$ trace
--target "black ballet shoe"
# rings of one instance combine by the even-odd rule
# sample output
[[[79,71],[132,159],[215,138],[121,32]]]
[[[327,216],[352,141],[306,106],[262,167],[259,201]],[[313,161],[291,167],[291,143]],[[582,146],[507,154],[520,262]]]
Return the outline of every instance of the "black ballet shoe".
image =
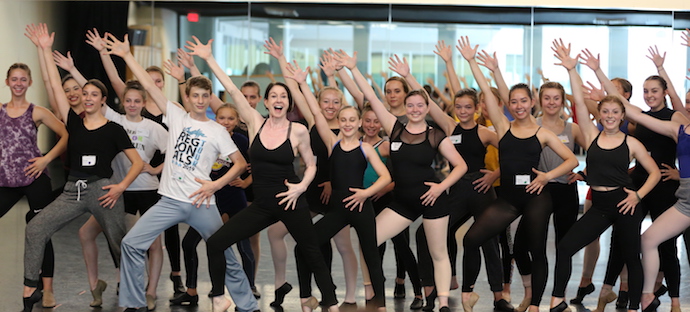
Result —
[[[174,275],[171,273],[169,277],[170,277],[170,279],[173,283],[174,297],[178,296],[186,292],[186,290],[184,286],[180,275]]]
[[[645,308],[641,311],[644,312],[655,312],[656,310],[660,305],[660,300],[657,298],[659,297],[655,297],[651,303]]]
[[[571,310],[565,302],[564,301],[560,303],[555,307],[552,308],[548,311],[553,312],[571,312]]]
[[[255,298],[256,299],[260,299],[261,297],[261,293],[257,290],[256,286],[252,286],[254,287],[251,287],[252,293]]]
[[[618,298],[618,299],[616,302],[616,309],[626,309],[628,305],[629,297],[628,291],[619,291]]]
[[[668,290],[668,288],[664,285],[662,284],[654,293],[655,297],[658,298],[664,295]]]
[[[424,304],[424,300],[422,298],[414,297],[413,301],[410,306],[410,309],[415,310],[423,309],[422,308]]]
[[[440,312],[451,312],[450,308],[447,306],[443,306],[445,307],[441,307],[439,311]]]
[[[500,299],[500,300],[494,302],[494,311],[505,312],[515,312],[514,308],[508,301],[504,299]]]
[[[394,298],[398,299],[403,298],[405,298],[406,295],[405,284],[398,284],[396,281],[394,289]]]
[[[421,309],[424,311],[433,311],[435,307],[435,301],[437,297],[437,293],[435,288],[429,296],[426,296],[426,305]]]
[[[148,307],[141,307],[139,308],[127,308],[122,312],[147,312],[150,311],[146,308]]]
[[[28,297],[23,297],[23,305],[24,309],[23,312],[31,312],[34,306],[37,302],[41,301],[42,297],[42,293],[40,289],[36,288],[32,294]]]
[[[584,287],[578,287],[578,290],[576,295],[577,296],[570,300],[571,305],[572,304],[581,304],[585,296],[594,292],[596,288],[595,287],[591,282],[590,284]]]
[[[275,300],[269,304],[269,305],[273,307],[282,305],[283,302],[285,297],[292,289],[292,285],[286,282],[284,284],[274,291],[275,296]]]
[[[199,297],[198,295],[193,295],[193,296],[186,292],[185,292],[180,295],[169,300],[171,306],[194,306],[198,305]]]

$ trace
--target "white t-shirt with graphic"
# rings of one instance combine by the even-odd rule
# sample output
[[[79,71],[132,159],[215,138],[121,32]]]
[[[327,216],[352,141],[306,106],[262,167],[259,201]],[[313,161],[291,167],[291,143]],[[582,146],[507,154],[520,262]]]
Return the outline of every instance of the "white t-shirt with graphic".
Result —
[[[170,148],[167,152],[159,190],[159,194],[181,201],[190,203],[194,201],[188,197],[197,190],[202,186],[194,179],[210,180],[209,175],[217,158],[222,155],[230,155],[238,150],[226,129],[213,120],[203,121],[194,120],[186,111],[172,102],[168,101],[163,121],[168,127],[168,147]],[[211,197],[211,203],[215,203],[215,197]]]
[[[108,107],[107,106],[105,117],[110,120],[120,125],[124,128],[136,150],[145,163],[149,163],[156,150],[160,150],[162,154],[166,152],[168,133],[161,125],[149,119],[145,118],[139,122],[133,122],[128,120],[125,115],[120,114]],[[126,191],[136,191],[157,190],[159,186],[158,176],[143,172],[130,184]],[[131,163],[124,153],[120,152],[112,161],[113,175],[113,179],[118,182],[122,180],[131,167]]]

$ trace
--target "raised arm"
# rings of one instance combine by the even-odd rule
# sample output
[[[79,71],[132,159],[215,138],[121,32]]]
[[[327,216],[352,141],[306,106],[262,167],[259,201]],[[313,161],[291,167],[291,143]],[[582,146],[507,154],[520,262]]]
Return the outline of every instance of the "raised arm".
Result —
[[[327,79],[327,86],[338,87],[335,78],[335,73],[337,69],[336,64],[332,59],[328,51],[324,51],[323,55],[320,57],[320,61],[319,66],[324,74],[326,75]],[[321,78],[320,76],[319,74],[319,78]]]
[[[385,131],[390,134],[397,119],[394,115],[390,113],[380,99],[376,95],[372,87],[368,83],[366,79],[359,70],[356,65],[357,52],[355,51],[352,57],[342,50],[338,50],[334,56],[337,61],[342,64],[350,70],[356,83],[365,96],[363,97],[370,102],[372,109],[375,113],[380,121]]]
[[[164,68],[165,73],[177,80],[178,84],[179,93],[181,96],[182,103],[186,111],[192,110],[187,100],[185,102],[186,82],[184,69],[178,60],[177,64],[173,63],[169,58],[163,65],[163,70]]]
[[[599,120],[599,113],[597,108],[598,102],[602,100],[607,94],[601,89],[596,87],[595,85],[588,81],[587,85],[583,85],[583,90],[585,99],[585,103],[589,112],[589,113],[593,115],[595,120]]]
[[[450,83],[451,89],[454,93],[462,89],[460,83],[460,81],[456,73],[452,60],[452,46],[446,45],[444,41],[440,40],[435,47],[434,53],[440,57],[445,63],[446,67],[447,77]],[[436,91],[440,94],[442,92]],[[450,104],[452,106],[452,100]]]
[[[582,80],[576,68],[578,61],[579,55],[574,58],[570,57],[571,46],[569,43],[566,47],[562,40],[553,40],[552,50],[555,54],[553,55],[561,62],[556,64],[564,67],[568,72],[572,90],[572,94],[576,108],[576,113],[580,128],[585,137],[586,150],[599,132],[596,126],[589,119],[589,114],[584,99],[584,95],[582,89]]]
[[[164,115],[167,111],[167,104],[168,100],[160,89],[155,84],[153,80],[141,65],[135,59],[130,50],[128,35],[125,35],[123,41],[119,41],[113,34],[106,34],[105,45],[108,50],[107,53],[116,55],[124,59],[124,60],[134,75],[149,94],[151,98]],[[175,104],[182,107],[179,103]]]
[[[323,115],[319,106],[317,99],[311,91],[306,81],[309,68],[307,67],[304,71],[300,67],[295,60],[293,67],[290,63],[286,68],[287,72],[283,77],[296,81],[299,85],[297,92],[299,92],[299,88],[304,96],[314,118],[315,126],[320,136],[325,144],[328,148],[329,157],[332,151],[331,147],[337,142],[337,137],[330,128],[326,119]]]
[[[40,24],[34,29],[38,40],[40,50],[41,49],[49,79],[49,87],[52,88],[55,98],[55,102],[57,110],[55,115],[62,119],[65,124],[67,123],[67,118],[70,106],[64,91],[62,89],[60,76],[52,56],[52,46],[54,39],[54,33],[49,34],[46,24]]]
[[[107,54],[107,50],[103,39],[96,28],[92,30],[88,30],[86,35],[87,39],[86,42],[98,51],[104,68],[110,82],[118,97],[124,102],[123,98],[124,96],[125,84],[120,77],[113,61],[111,55]]]
[[[336,71],[342,83],[346,89],[351,95],[354,99],[357,106],[361,111],[364,107],[364,95],[357,86],[352,77],[348,74],[346,70],[343,70],[344,66],[340,65],[336,67]],[[331,49],[331,59],[333,59],[332,51]]]
[[[493,75],[498,90],[502,100],[505,103],[509,103],[509,88],[504,79],[497,60],[496,55],[496,51],[491,55],[483,49],[477,56],[479,62],[478,64],[483,66],[490,70]]]
[[[71,52],[68,51],[66,57],[57,50],[53,52],[52,57],[56,65],[68,72],[75,80],[80,86],[84,86],[86,84],[87,80],[75,66],[74,61],[71,55]]]
[[[648,49],[649,54],[647,57],[653,62],[656,67],[658,71],[659,76],[663,78],[667,83],[667,92],[671,100],[672,106],[673,109],[681,113],[686,119],[690,117],[690,113],[685,109],[683,101],[679,97],[671,80],[663,65],[665,60],[666,52],[661,55],[658,50],[658,46],[650,46]]]
[[[59,110],[55,101],[55,96],[53,91],[50,85],[50,80],[46,66],[46,63],[42,48],[39,45],[38,38],[36,34],[36,25],[31,24],[26,26],[24,35],[29,38],[32,42],[37,48],[37,52],[39,60],[39,65],[41,70],[41,74],[44,84],[48,98],[49,104],[51,108],[55,114],[59,114]],[[58,119],[60,118],[58,115]]]
[[[218,64],[212,54],[211,44],[213,39],[209,40],[206,44],[202,44],[197,37],[193,37],[194,42],[188,41],[187,42],[186,48],[190,50],[190,55],[196,55],[206,61],[208,65],[221,83],[225,89],[226,93],[230,95],[237,108],[241,118],[246,122],[249,129],[250,139],[255,135],[264,119],[256,110],[251,107],[238,88],[226,74]]]
[[[500,140],[510,127],[509,121],[503,113],[502,109],[499,105],[499,101],[494,95],[485,77],[481,71],[478,62],[474,59],[477,52],[478,45],[472,47],[467,36],[465,36],[458,40],[458,44],[457,48],[468,63],[476,81],[485,97],[484,98],[489,118],[493,123]]]

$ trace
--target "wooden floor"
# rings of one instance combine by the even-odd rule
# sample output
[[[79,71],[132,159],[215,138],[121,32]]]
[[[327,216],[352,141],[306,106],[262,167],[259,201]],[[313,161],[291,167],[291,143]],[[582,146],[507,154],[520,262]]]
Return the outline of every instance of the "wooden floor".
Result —
[[[122,311],[117,305],[115,289],[117,282],[117,276],[104,237],[99,237],[99,262],[100,278],[106,281],[109,285],[104,294],[104,303],[102,309],[93,309],[88,306],[91,300],[77,232],[88,216],[85,214],[54,235],[53,240],[56,252],[55,296],[59,305],[52,310],[59,311],[92,311],[109,312]],[[3,238],[0,242],[0,282],[2,286],[0,293],[0,311],[21,311],[21,297],[23,270],[24,215],[28,209],[26,202],[22,201],[0,220]],[[269,304],[273,299],[273,269],[266,232],[262,233],[260,270],[256,284],[263,296],[260,300],[261,311],[273,311]],[[158,286],[158,298],[156,311],[195,311],[202,312],[211,311],[211,301],[205,296],[200,296],[199,306],[194,308],[170,307],[168,301],[172,294],[172,284],[167,277],[170,269],[166,254],[161,281]],[[409,306],[413,297],[410,283],[407,281],[407,299],[393,299],[393,292],[395,268],[391,243],[388,250],[384,262],[384,271],[387,277],[386,288],[388,311],[410,311]],[[587,311],[596,307],[596,297],[603,278],[608,250],[610,233],[608,230],[602,237],[602,245],[601,256],[595,272],[595,283],[597,291],[584,299],[584,306],[570,306],[575,311]],[[681,289],[681,303],[686,311],[690,311],[690,274],[685,248],[680,242],[679,249],[682,270]],[[486,275],[482,270],[476,285],[476,290],[481,298],[473,311],[493,311],[492,298],[486,279]],[[211,289],[207,271],[205,246],[202,242],[199,247],[200,264],[199,273],[199,294],[205,294]],[[552,285],[554,256],[553,233],[549,233],[549,252],[550,274],[545,295],[542,301],[541,311],[548,311],[549,297]],[[568,287],[568,296],[572,297],[576,293],[582,266],[582,251],[573,258],[573,274]],[[338,286],[337,293],[340,300],[344,297],[344,281],[339,257],[336,253],[333,264],[334,280]],[[287,297],[283,307],[285,311],[300,311],[297,286]],[[519,276],[515,274],[513,280],[513,303],[517,305],[521,301],[523,293]],[[451,292],[451,311],[462,311],[459,289]],[[295,271],[294,258],[290,255],[288,265],[288,281],[296,287],[297,281]],[[664,295],[659,311],[670,311],[670,298]],[[364,304],[363,292],[359,278],[357,294],[357,300],[360,305]],[[606,311],[616,311],[612,303]],[[467,225],[459,231],[458,235],[463,235]],[[43,311],[37,304],[33,311]],[[185,224],[181,229],[182,235],[187,230]],[[288,245],[294,245],[292,239],[288,237]],[[648,219],[643,226],[649,226]],[[419,224],[414,223],[413,231]],[[356,246],[353,232],[353,241]]]

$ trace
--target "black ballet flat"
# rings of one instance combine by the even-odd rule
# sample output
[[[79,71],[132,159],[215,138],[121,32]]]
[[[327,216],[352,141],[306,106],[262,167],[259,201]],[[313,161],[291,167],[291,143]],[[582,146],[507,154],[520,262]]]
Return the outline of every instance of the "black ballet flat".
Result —
[[[555,307],[552,308],[548,311],[553,312],[571,312],[571,310],[565,302],[564,301],[560,303]]]
[[[185,292],[180,295],[169,300],[171,306],[194,306],[198,305],[199,298],[198,294],[193,296],[191,295],[186,292]]]
[[[628,305],[629,297],[628,291],[619,291],[618,298],[616,302],[616,309],[626,309]]]
[[[283,303],[285,296],[293,289],[292,285],[286,282],[284,284],[274,291],[275,295],[275,301],[271,302],[269,305],[273,307],[279,306]]]
[[[571,305],[572,304],[582,304],[582,301],[586,295],[590,294],[594,292],[596,288],[595,287],[591,282],[590,284],[584,287],[578,287],[578,290],[576,295],[577,296],[570,300]]]
[[[169,277],[170,277],[170,279],[173,283],[174,297],[176,297],[186,292],[185,288],[182,281],[181,276],[177,275],[173,275],[172,272]]]
[[[421,309],[424,311],[433,311],[435,307],[435,301],[437,297],[437,293],[435,288],[429,296],[426,296],[426,305]]]
[[[505,299],[501,299],[499,300],[494,302],[494,311],[505,312],[514,312],[515,310],[513,306],[506,300]]]
[[[447,306],[443,306],[445,307],[441,307],[439,311],[440,312],[451,312],[450,308]]]
[[[406,294],[405,288],[405,284],[404,283],[402,284],[395,283],[394,292],[394,298],[398,299],[403,298],[405,298]]]
[[[654,293],[655,297],[658,298],[664,295],[668,290],[668,288],[664,285],[662,284]]]
[[[423,308],[422,307],[424,306],[424,301],[422,298],[414,297],[413,301],[410,306],[410,309],[414,310],[418,310]]]
[[[656,310],[660,305],[660,300],[657,298],[659,297],[655,297],[651,303],[644,309],[643,308],[642,312],[655,312]]]
[[[24,307],[23,311],[26,312],[31,312],[34,306],[37,302],[41,301],[42,297],[42,293],[40,289],[36,288],[32,294],[28,297],[23,297],[23,307]]]

